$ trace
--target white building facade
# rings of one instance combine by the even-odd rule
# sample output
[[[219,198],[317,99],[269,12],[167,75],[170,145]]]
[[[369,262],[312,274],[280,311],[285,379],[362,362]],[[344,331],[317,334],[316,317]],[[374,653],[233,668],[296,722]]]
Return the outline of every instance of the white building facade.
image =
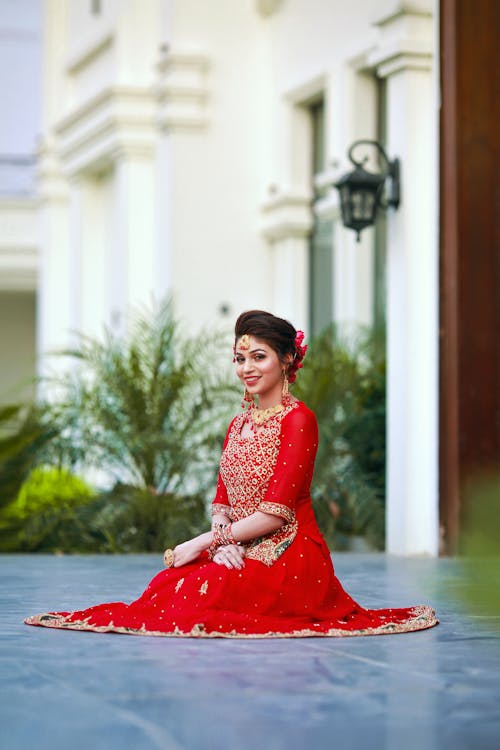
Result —
[[[39,354],[68,345],[75,330],[98,336],[104,325],[122,331],[128,309],[173,294],[177,313],[193,329],[208,325],[228,327],[240,310],[261,307],[291,319],[297,326],[314,333],[329,321],[372,324],[386,311],[388,339],[388,463],[387,550],[399,554],[438,554],[437,347],[438,287],[438,232],[436,18],[433,0],[398,1],[394,0],[205,0],[43,0],[43,84],[38,203],[39,230],[37,344]],[[402,201],[398,212],[390,212],[377,231],[368,229],[357,244],[353,233],[342,227],[334,180],[349,168],[346,150],[358,138],[378,139],[402,165]]]

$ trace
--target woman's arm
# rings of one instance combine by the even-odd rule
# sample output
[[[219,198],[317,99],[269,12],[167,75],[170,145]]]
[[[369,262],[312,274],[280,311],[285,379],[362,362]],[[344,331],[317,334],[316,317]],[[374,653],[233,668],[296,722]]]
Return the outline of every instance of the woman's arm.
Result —
[[[311,480],[318,439],[317,424],[313,413],[302,407],[291,412],[283,422],[281,445],[274,472],[265,497],[261,505],[264,509],[256,511],[247,517],[231,524],[231,533],[236,543],[243,543],[273,533],[295,517],[295,505],[301,486]],[[174,551],[174,566],[178,567],[192,561],[212,545],[214,536],[212,530],[176,547]],[[220,475],[216,499],[223,507],[228,504],[227,495]],[[230,520],[227,514],[215,512],[213,519],[215,523],[227,525]]]
[[[257,511],[246,518],[232,524],[231,528],[234,539],[238,542],[245,542],[271,533],[277,530],[285,523],[285,519],[258,511]],[[179,567],[193,561],[198,558],[201,553],[209,548],[213,541],[213,533],[210,531],[201,534],[174,547],[174,567]],[[222,522],[224,523],[228,520],[222,515]]]
[[[254,513],[245,518],[231,524],[231,528],[232,534],[236,542],[246,542],[265,535],[272,533],[283,526],[286,522],[284,518],[259,511],[255,511]]]
[[[209,548],[213,540],[213,535],[212,530],[201,534],[176,546],[173,551],[174,557],[173,567],[179,567],[187,564],[198,558],[203,551]]]

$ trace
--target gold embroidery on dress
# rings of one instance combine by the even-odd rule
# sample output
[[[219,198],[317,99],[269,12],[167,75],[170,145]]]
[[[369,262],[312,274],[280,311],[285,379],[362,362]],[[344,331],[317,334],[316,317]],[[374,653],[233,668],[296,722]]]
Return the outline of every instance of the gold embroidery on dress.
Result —
[[[223,504],[217,503],[213,503],[212,506],[212,516],[218,514],[222,514],[227,516],[231,519],[231,510],[230,506]]]
[[[268,420],[264,429],[260,430],[250,438],[241,438],[241,431],[246,417],[245,413],[238,415],[234,420],[228,438],[227,444],[221,458],[220,470],[227,492],[230,508],[231,520],[237,521],[247,517],[258,510],[282,516],[288,522],[279,529],[266,537],[254,540],[247,548],[247,557],[260,561],[268,566],[272,565],[293,541],[297,532],[294,511],[286,506],[276,503],[265,503],[264,498],[274,471],[281,443],[281,422],[290,411],[298,406],[298,402],[290,400],[282,411]]]
[[[208,580],[205,580],[203,584],[201,586],[199,590],[199,593],[203,595],[206,595],[208,590]]]
[[[90,624],[89,619],[71,621],[65,616],[48,613],[25,618],[24,622],[28,625],[39,625],[43,627],[90,631],[102,633],[109,632],[128,634],[137,634],[162,637],[192,637],[258,639],[267,638],[337,637],[352,637],[370,635],[381,635],[410,632],[430,628],[438,624],[435,612],[430,606],[423,605],[410,608],[408,618],[401,622],[394,622],[388,621],[381,625],[351,630],[340,628],[330,628],[326,630],[320,630],[322,623],[315,623],[317,627],[311,627],[289,632],[270,631],[263,633],[253,633],[247,634],[239,633],[234,630],[228,631],[207,631],[203,623],[196,623],[190,631],[183,631],[177,626],[169,632],[162,631],[120,626],[115,626],[112,621],[107,625],[99,626]]]
[[[175,587],[175,588],[176,594],[184,583],[184,578],[180,578]]]
[[[295,511],[289,508],[288,506],[277,503],[269,502],[261,502],[258,507],[258,510],[263,512],[282,517],[290,523],[292,523],[295,519]]]
[[[249,559],[255,559],[264,563],[265,565],[270,566],[281,556],[292,543],[297,533],[298,525],[295,521],[294,523],[285,525],[276,532],[266,537],[255,540],[247,549],[245,557]]]

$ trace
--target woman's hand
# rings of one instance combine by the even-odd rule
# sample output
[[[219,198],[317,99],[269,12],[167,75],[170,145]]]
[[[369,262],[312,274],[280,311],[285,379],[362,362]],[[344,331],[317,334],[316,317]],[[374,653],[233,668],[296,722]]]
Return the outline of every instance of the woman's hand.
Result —
[[[180,567],[189,563],[198,558],[202,552],[208,548],[212,542],[213,538],[212,532],[205,532],[194,538],[186,541],[178,545],[173,549],[167,549],[164,553],[164,562],[167,567]]]
[[[245,564],[244,559],[246,553],[245,546],[229,544],[218,548],[213,558],[213,562],[214,562],[220,565],[224,565],[229,569],[237,569],[239,570],[243,568]]]
[[[198,558],[204,548],[198,537],[186,541],[176,546],[173,551],[174,555],[174,561],[172,567],[180,567],[189,563]]]

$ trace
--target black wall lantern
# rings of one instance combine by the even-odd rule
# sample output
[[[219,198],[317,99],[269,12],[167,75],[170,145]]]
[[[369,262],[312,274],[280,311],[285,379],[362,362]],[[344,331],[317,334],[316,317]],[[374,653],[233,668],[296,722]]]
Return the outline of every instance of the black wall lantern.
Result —
[[[360,242],[360,234],[363,229],[374,224],[378,208],[398,207],[400,202],[399,159],[390,161],[384,149],[378,142],[370,140],[358,140],[352,144],[348,152],[348,156],[355,169],[342,177],[335,185],[339,191],[343,224],[348,228],[354,229],[357,234],[357,241]],[[356,161],[353,155],[354,150],[362,144],[375,147],[382,159],[383,165],[383,173],[375,174],[366,170],[364,166],[368,158],[364,157],[362,161]],[[384,187],[387,177],[391,180],[389,195],[384,197]]]

